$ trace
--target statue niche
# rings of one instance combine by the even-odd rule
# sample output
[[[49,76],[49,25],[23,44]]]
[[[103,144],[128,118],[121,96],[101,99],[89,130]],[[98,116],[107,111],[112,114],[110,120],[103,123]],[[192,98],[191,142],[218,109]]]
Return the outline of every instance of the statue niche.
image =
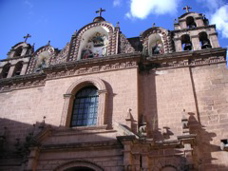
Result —
[[[149,45],[148,52],[149,56],[157,55],[159,54],[163,54],[164,52],[164,46],[160,35],[158,34],[152,34],[149,38]]]
[[[99,57],[105,57],[107,55],[107,51],[108,39],[106,35],[102,35],[101,33],[97,32],[88,40],[88,41],[84,48],[82,49],[81,58],[81,59],[85,59]]]

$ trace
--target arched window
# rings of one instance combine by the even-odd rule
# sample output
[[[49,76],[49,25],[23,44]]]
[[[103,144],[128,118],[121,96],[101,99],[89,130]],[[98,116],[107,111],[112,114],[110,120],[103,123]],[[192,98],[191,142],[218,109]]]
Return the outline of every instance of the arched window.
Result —
[[[22,50],[22,46],[21,46],[19,47],[15,50],[14,58],[15,57],[21,56],[23,48]]]
[[[199,39],[201,43],[201,49],[205,49],[210,48],[212,47],[209,40],[206,32],[203,32],[199,33]]]
[[[23,66],[23,62],[18,62],[15,66],[15,68],[13,76],[17,76],[21,74],[21,71]]]
[[[2,70],[1,77],[3,78],[7,78],[10,68],[11,65],[9,63],[5,65]]]
[[[183,50],[192,50],[192,44],[190,38],[191,37],[187,34],[183,35],[182,35],[181,39],[182,45]]]
[[[98,91],[96,87],[92,86],[88,86],[79,90],[75,96],[72,113],[71,124],[72,127],[77,126],[89,126],[96,125],[97,123],[98,104]]]
[[[196,26],[196,24],[193,17],[191,16],[190,16],[186,18],[186,22],[187,28],[195,28]]]

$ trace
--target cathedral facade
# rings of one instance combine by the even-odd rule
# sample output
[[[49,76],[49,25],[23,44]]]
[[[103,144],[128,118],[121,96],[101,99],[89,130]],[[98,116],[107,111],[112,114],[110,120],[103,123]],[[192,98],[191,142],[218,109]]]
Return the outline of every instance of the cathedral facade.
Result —
[[[226,68],[226,49],[219,46],[215,25],[210,25],[206,17],[202,14],[188,11],[176,20],[172,31],[154,25],[143,32],[138,37],[126,38],[118,25],[114,26],[101,16],[102,9],[99,10],[100,15],[72,35],[71,40],[62,50],[56,49],[49,43],[35,51],[33,46],[25,42],[30,35],[25,36],[25,41],[18,43],[10,49],[7,59],[0,60],[0,170],[7,171],[115,171],[187,171],[228,170],[228,149],[228,72]]]

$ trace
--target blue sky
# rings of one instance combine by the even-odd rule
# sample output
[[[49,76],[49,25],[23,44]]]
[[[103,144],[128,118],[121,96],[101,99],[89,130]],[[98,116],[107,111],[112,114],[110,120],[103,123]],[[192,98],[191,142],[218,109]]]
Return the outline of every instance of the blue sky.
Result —
[[[92,21],[97,15],[95,11],[102,7],[107,10],[102,15],[106,20],[115,26],[117,22],[120,22],[120,28],[126,37],[135,37],[140,35],[140,33],[152,27],[153,23],[168,30],[173,30],[174,19],[186,12],[182,9],[186,4],[192,7],[191,11],[195,12],[204,13],[210,21],[210,24],[216,24],[219,35],[219,42],[222,47],[228,47],[228,0],[147,0],[0,0],[0,19],[1,23],[0,30],[0,59],[5,59],[10,48],[19,42],[24,41],[23,37],[28,33],[33,36],[27,40],[31,44],[35,43],[35,50],[42,46],[46,45],[50,39],[52,47],[61,49],[69,42],[73,33]]]

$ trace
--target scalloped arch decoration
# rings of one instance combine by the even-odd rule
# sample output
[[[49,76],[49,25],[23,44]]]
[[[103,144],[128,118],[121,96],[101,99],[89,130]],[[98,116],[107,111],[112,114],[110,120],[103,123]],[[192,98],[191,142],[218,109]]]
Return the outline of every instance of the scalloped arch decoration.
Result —
[[[40,48],[36,51],[34,55],[31,59],[28,69],[27,73],[30,74],[28,73],[33,73],[39,64],[40,63],[45,60],[47,67],[51,62],[51,61],[55,56],[55,50],[52,46],[48,45],[46,46],[44,46]]]
[[[164,50],[163,51],[164,54],[173,52],[172,43],[169,31],[160,27],[154,27],[149,29],[144,32],[143,32],[142,36],[143,44],[143,50],[144,54],[150,54],[150,53],[149,49],[151,44],[150,39],[153,35],[159,35],[161,39],[163,46]]]
[[[95,22],[97,23],[93,23],[89,24],[78,31],[76,35],[72,37],[70,54],[69,57],[69,61],[80,60],[81,58],[81,56],[82,48],[85,47],[86,41],[88,41],[89,37],[93,35],[94,33],[99,32],[104,34],[107,38],[108,43],[106,49],[107,52],[105,53],[108,55],[115,54],[116,50],[118,46],[117,45],[118,40],[116,34],[117,36],[117,33],[113,26],[109,23],[105,22]]]

